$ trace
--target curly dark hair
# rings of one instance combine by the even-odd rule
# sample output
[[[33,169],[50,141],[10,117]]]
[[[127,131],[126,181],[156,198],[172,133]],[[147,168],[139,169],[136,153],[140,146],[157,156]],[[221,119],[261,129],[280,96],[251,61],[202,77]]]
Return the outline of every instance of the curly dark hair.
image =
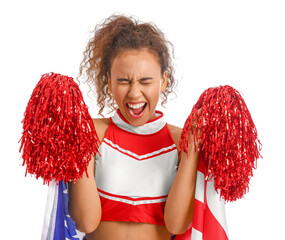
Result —
[[[77,79],[83,75],[87,77],[85,81],[91,90],[95,83],[96,90],[97,104],[100,108],[99,113],[103,117],[102,113],[106,105],[110,108],[111,112],[116,109],[114,100],[112,96],[109,92],[108,79],[108,74],[110,74],[111,64],[112,59],[121,51],[134,49],[138,50],[147,49],[157,54],[158,55],[162,75],[166,70],[168,79],[165,91],[163,91],[161,95],[162,101],[162,107],[167,102],[167,98],[170,93],[174,93],[175,95],[174,89],[176,82],[174,76],[174,69],[172,61],[172,56],[174,56],[174,49],[172,43],[168,41],[163,33],[154,24],[148,23],[142,23],[133,16],[129,17],[121,15],[116,15],[114,14],[104,20],[96,26],[93,32],[93,36],[89,41],[83,55],[83,59],[80,65],[80,71]]]

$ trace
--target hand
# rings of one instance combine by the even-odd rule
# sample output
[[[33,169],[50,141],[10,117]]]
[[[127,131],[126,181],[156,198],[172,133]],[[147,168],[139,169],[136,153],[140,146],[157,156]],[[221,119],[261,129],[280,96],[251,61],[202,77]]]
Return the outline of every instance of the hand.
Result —
[[[202,130],[201,127],[197,129],[198,126],[197,125],[193,119],[192,126],[193,131],[191,131],[189,132],[188,141],[188,148],[191,152],[192,149],[194,149],[196,153],[197,150],[198,152],[200,151],[201,139]],[[198,114],[198,118],[200,121],[200,117],[203,117],[202,118],[202,125],[205,126],[206,124],[206,122],[203,116],[200,116],[201,114],[201,108],[199,108],[197,114]]]

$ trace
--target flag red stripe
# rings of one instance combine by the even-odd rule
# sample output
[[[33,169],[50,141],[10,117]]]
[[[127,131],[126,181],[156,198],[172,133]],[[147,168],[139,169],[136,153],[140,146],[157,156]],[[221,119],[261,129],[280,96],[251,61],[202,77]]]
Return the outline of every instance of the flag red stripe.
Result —
[[[176,240],[191,240],[192,231],[192,227],[188,229],[187,230],[185,233],[179,235],[175,235],[177,236],[173,239]]]
[[[205,208],[204,217],[203,237],[204,240],[228,240],[228,238],[223,228],[214,216],[210,210],[207,204],[206,204]]]
[[[196,199],[195,198],[194,206],[193,223],[193,227],[197,230],[201,232],[203,231],[203,223],[204,207],[204,203]]]

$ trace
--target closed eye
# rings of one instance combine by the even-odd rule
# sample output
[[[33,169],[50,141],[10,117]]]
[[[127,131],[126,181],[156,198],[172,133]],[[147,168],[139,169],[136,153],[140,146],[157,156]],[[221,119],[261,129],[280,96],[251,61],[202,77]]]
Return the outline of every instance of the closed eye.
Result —
[[[151,77],[144,77],[146,78],[142,78],[139,80],[141,84],[146,85],[152,83],[153,78]],[[117,81],[122,84],[128,84],[132,82],[132,81],[126,78],[118,78]]]
[[[145,77],[145,78],[140,79],[140,82],[145,85],[152,83],[153,78],[149,77]]]
[[[126,84],[130,83],[130,80],[125,78],[118,78],[117,80],[119,83]]]

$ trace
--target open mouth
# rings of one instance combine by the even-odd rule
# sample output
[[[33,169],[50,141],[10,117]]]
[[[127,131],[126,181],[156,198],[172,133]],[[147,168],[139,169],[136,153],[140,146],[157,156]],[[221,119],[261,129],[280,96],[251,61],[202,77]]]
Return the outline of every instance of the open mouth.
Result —
[[[147,105],[148,104],[144,102],[144,103],[133,104],[127,103],[127,108],[131,117],[135,118],[139,118],[142,117],[145,111]]]

